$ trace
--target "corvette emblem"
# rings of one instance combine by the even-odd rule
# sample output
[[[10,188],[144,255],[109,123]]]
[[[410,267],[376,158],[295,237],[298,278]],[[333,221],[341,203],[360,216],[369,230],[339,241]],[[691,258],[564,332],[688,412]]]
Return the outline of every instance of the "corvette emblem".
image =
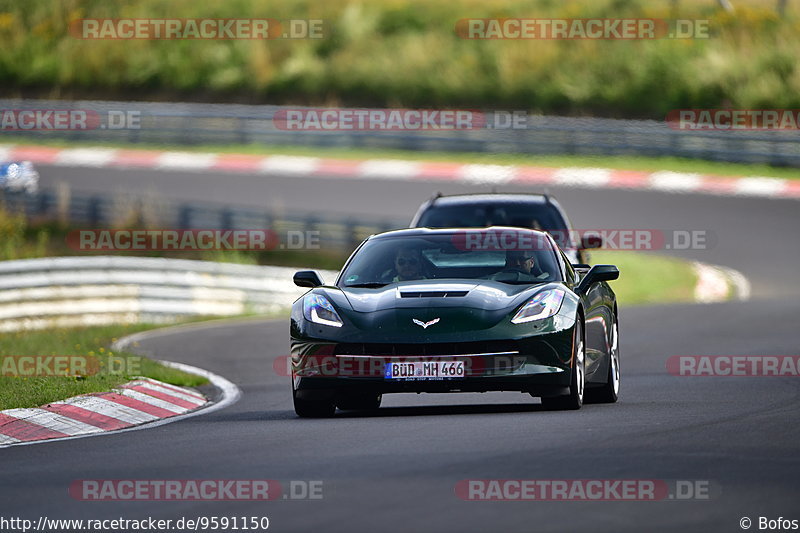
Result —
[[[417,325],[423,327],[423,329],[427,329],[427,327],[431,326],[439,322],[441,318],[436,318],[428,322],[424,322],[420,320],[416,319],[412,319],[412,322]]]

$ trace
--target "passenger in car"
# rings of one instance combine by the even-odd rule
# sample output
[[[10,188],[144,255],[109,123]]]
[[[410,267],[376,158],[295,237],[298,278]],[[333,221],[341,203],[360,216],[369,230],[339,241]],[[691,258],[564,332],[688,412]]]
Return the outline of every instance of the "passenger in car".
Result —
[[[528,281],[533,282],[548,278],[550,274],[542,271],[536,263],[536,255],[533,251],[517,250],[509,250],[506,254],[506,264],[502,270],[491,276],[491,279],[499,281],[519,281],[523,282]]]

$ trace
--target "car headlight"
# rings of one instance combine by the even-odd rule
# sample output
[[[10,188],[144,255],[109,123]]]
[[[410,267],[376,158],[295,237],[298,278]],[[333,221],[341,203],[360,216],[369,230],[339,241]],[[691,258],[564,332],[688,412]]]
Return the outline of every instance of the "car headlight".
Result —
[[[335,327],[343,327],[343,322],[334,308],[327,298],[319,294],[310,294],[305,297],[303,302],[304,316],[308,321],[319,324]]]
[[[550,317],[558,313],[563,302],[564,294],[563,290],[554,289],[550,289],[539,292],[524,305],[523,305],[512,319],[511,322],[515,324],[525,323]]]

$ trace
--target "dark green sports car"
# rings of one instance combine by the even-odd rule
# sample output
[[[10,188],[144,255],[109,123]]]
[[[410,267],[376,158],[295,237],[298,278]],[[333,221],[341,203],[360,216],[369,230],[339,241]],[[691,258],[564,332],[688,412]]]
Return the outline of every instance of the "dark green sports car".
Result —
[[[292,386],[295,411],[301,417],[331,417],[337,407],[342,410],[377,409],[384,393],[522,391],[541,398],[548,409],[578,409],[586,401],[615,402],[620,388],[619,344],[616,296],[607,282],[620,276],[617,267],[609,265],[572,265],[548,233],[509,227],[474,229],[405,229],[372,236],[356,248],[333,285],[325,285],[315,271],[296,272],[294,284],[312,289],[294,303],[291,318]]]

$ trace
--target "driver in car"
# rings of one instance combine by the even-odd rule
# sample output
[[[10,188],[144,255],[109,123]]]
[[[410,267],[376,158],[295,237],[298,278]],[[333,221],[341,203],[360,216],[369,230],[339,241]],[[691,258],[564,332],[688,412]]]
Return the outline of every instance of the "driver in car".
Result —
[[[396,275],[392,278],[392,282],[411,280],[427,279],[423,273],[422,257],[419,249],[409,248],[399,248],[396,253],[394,261],[394,272]]]

